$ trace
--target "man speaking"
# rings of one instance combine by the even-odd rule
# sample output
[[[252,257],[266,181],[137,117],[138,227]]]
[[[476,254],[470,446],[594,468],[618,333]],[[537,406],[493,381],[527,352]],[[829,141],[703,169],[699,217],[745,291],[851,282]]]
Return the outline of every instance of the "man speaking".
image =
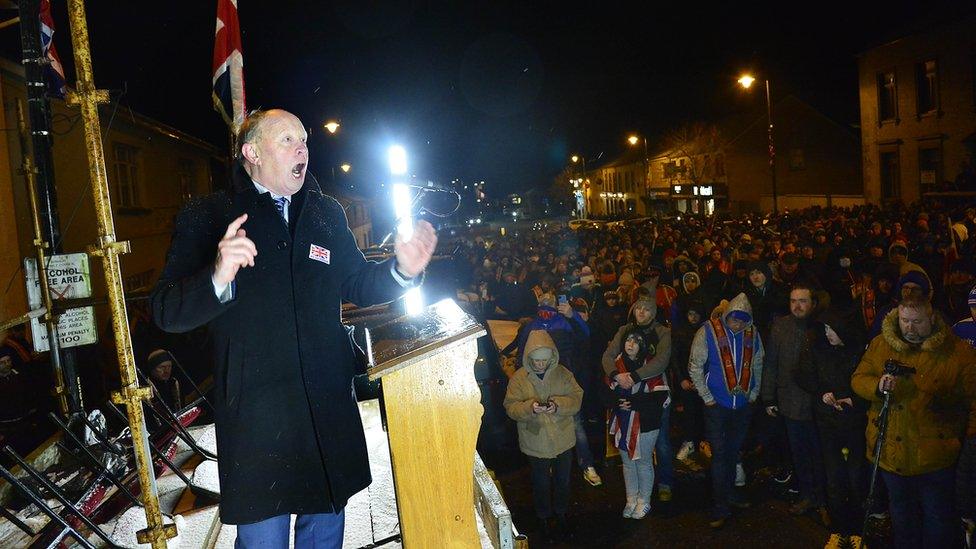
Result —
[[[305,183],[308,161],[307,134],[299,118],[281,109],[253,113],[240,128],[232,191],[219,192],[188,204],[178,215],[164,271],[151,296],[154,320],[164,331],[183,332],[207,325],[213,345],[215,414],[221,490],[220,514],[223,523],[238,525],[237,547],[288,547],[290,515],[296,514],[295,547],[341,547],[346,501],[371,482],[364,436],[353,389],[354,357],[349,338],[339,319],[342,300],[365,306],[397,299],[428,264],[438,239],[431,224],[419,221],[409,241],[396,240],[395,257],[380,263],[366,261],[349,230],[343,208],[314,183]]]

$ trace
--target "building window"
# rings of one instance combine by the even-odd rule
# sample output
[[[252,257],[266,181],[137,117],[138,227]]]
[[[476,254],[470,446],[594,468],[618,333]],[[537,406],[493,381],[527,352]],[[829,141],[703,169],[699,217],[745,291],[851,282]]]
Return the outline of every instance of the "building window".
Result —
[[[891,121],[895,121],[897,117],[897,93],[895,73],[894,70],[878,74],[879,122]]]
[[[140,198],[138,190],[138,149],[122,143],[113,143],[113,167],[115,183],[115,201],[118,206],[129,207],[135,207],[140,206]]]
[[[919,149],[918,153],[919,165],[919,174],[920,190],[922,193],[929,192],[936,190],[942,181],[942,152],[940,147],[926,147]]]
[[[177,170],[180,198],[185,203],[193,196],[195,189],[195,179],[194,160],[182,158],[178,160]]]
[[[804,149],[800,148],[792,148],[789,152],[789,166],[790,170],[794,171],[805,170],[805,164]]]
[[[879,156],[880,174],[881,198],[886,200],[900,198],[901,194],[900,177],[899,154],[897,150],[881,152]]]
[[[917,103],[918,115],[920,116],[936,112],[938,108],[938,85],[937,64],[935,59],[930,59],[917,64],[916,69]]]

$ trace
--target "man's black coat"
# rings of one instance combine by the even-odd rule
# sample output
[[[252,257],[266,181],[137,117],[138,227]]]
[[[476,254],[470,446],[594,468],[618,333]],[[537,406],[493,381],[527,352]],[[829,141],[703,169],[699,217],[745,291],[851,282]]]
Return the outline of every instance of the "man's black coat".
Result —
[[[357,247],[340,204],[309,181],[293,196],[290,210],[291,230],[284,224],[269,194],[259,194],[243,169],[237,167],[233,191],[214,194],[189,204],[178,216],[164,271],[151,297],[154,320],[164,331],[183,332],[207,324],[213,344],[214,396],[221,491],[221,520],[230,524],[250,524],[277,515],[334,512],[371,481],[362,426],[353,390],[354,360],[350,340],[340,321],[340,303],[345,300],[363,306],[393,300],[403,292],[391,274],[391,262],[367,262]],[[230,222],[245,212],[249,216],[243,227],[257,249],[254,266],[238,270],[234,299],[221,304],[215,294],[211,279],[217,245]],[[328,250],[328,263],[309,258],[312,245]]]

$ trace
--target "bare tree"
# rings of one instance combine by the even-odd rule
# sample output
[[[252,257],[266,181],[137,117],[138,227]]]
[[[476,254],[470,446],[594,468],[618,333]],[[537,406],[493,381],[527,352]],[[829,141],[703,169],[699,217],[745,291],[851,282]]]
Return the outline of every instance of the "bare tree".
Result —
[[[681,126],[670,132],[665,139],[666,146],[672,159],[686,161],[683,170],[676,170],[694,185],[706,182],[706,178],[714,175],[715,158],[721,153],[722,141],[719,130],[716,126],[698,122]]]

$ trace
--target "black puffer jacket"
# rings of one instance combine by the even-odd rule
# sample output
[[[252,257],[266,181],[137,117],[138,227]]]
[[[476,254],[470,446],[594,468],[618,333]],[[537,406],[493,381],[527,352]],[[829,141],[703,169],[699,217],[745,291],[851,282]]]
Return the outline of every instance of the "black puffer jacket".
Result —
[[[850,381],[863,353],[864,333],[852,315],[846,311],[831,309],[824,312],[810,327],[807,333],[811,352],[801,354],[796,378],[797,384],[812,396],[815,419],[824,427],[863,426],[869,404],[854,393]],[[841,412],[825,404],[822,398],[825,393],[833,393],[835,399],[852,398],[853,407],[843,406]],[[840,346],[832,346],[825,336],[825,324],[830,326],[844,343]]]

